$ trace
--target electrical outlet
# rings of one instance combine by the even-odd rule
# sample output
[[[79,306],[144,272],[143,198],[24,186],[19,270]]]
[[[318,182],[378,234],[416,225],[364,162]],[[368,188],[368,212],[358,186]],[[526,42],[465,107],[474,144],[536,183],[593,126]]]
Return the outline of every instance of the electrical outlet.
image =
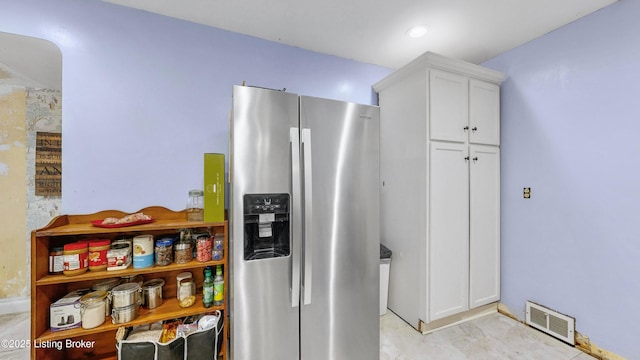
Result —
[[[523,196],[525,199],[529,199],[531,196],[531,188],[529,187],[525,187],[523,190]]]

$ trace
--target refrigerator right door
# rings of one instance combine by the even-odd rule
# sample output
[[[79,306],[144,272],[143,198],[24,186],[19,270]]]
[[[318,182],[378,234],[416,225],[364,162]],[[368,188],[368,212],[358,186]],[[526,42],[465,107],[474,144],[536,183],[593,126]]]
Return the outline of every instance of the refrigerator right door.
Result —
[[[301,280],[300,351],[302,360],[370,360],[379,358],[379,189],[379,108],[310,97],[300,97],[301,152],[303,180],[303,227],[304,237]]]

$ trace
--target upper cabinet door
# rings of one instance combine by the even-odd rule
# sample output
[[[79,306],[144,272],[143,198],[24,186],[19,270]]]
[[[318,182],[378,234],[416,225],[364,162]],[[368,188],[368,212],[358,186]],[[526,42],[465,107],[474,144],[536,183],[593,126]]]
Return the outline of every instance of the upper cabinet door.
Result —
[[[467,142],[469,127],[468,120],[468,109],[469,103],[468,78],[456,74],[435,70],[430,70],[429,75],[429,131],[431,140],[438,140],[458,142]]]
[[[469,82],[469,125],[470,129],[469,136],[469,142],[476,144],[499,145],[500,139],[500,93],[499,86],[494,84],[478,80],[471,79]]]

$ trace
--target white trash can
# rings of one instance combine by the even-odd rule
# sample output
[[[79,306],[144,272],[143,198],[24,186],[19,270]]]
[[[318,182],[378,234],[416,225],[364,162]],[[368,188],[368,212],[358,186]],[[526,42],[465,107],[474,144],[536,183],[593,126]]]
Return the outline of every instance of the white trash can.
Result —
[[[388,248],[381,244],[380,245],[380,316],[385,315],[387,312],[388,295],[389,283],[389,278],[391,258],[392,252]]]

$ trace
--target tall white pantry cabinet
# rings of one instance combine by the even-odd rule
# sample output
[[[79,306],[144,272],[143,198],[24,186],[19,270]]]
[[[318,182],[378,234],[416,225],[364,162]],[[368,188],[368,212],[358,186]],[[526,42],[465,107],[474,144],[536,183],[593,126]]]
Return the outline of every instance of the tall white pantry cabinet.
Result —
[[[499,86],[504,77],[500,72],[428,52],[374,85],[374,90],[378,93],[381,112],[381,241],[393,251],[390,274],[388,307],[417,329],[425,333],[496,309],[500,296],[500,99]]]

